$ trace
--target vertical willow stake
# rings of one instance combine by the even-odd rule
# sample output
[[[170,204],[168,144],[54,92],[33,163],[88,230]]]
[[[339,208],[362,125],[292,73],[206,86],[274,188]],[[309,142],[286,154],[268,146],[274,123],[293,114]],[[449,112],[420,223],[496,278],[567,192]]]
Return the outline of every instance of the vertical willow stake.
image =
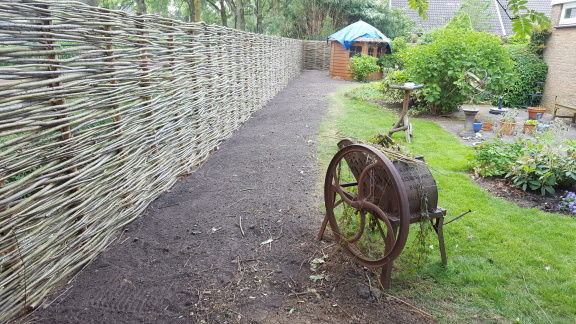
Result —
[[[112,71],[115,71],[115,66],[114,64],[115,60],[114,56],[113,43],[110,24],[103,27],[104,33],[104,40],[106,44],[105,47],[106,50],[104,54],[107,58],[103,60],[107,63],[106,68]],[[115,113],[112,119],[114,123],[119,124],[116,128],[117,133],[116,137],[121,138],[122,134],[120,122],[121,122],[122,118],[120,110],[120,106],[118,104],[114,104],[110,107]],[[117,84],[117,81],[114,77],[110,82],[111,87],[115,88]],[[115,152],[120,155],[123,149],[120,146]]]
[[[148,54],[145,48],[147,43],[144,40],[139,42],[141,44],[140,57],[140,63],[139,65],[142,72],[141,77],[140,84],[141,90],[145,93],[139,97],[144,103],[145,106],[151,106],[152,97],[149,93],[151,84],[149,74],[149,59]],[[138,33],[142,39],[145,39],[146,33],[144,29],[145,23],[145,17],[140,13],[137,18],[136,28],[141,30]],[[146,108],[145,110],[148,111],[145,115],[147,120],[147,124],[152,125],[151,131],[147,134],[154,137],[154,132],[155,128],[151,122],[151,118],[154,114],[153,109]],[[152,144],[152,152],[153,154],[157,152],[156,144]]]

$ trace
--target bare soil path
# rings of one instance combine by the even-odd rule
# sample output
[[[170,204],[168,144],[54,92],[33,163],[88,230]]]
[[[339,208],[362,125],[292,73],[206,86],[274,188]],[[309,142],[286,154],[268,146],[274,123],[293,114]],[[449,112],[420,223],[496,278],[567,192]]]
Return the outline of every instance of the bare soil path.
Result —
[[[319,242],[314,239],[322,219],[321,196],[318,189],[319,170],[316,155],[316,133],[328,105],[327,94],[346,82],[329,79],[325,72],[306,71],[259,111],[213,154],[205,164],[151,204],[143,216],[127,226],[119,239],[78,275],[73,282],[58,289],[48,299],[50,305],[31,314],[25,321],[47,323],[332,323],[415,323],[433,321],[412,307],[370,288],[374,281],[367,270],[348,261],[332,242]],[[310,261],[319,257],[326,261],[313,273],[310,268]],[[320,273],[327,277],[314,282],[308,277]]]

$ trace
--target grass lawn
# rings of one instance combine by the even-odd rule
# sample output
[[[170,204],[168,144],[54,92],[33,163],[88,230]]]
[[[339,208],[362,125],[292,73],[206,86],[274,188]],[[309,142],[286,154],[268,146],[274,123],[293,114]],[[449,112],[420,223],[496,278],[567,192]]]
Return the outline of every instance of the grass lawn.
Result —
[[[419,268],[415,266],[410,255],[416,253],[415,234],[419,225],[412,225],[410,239],[404,252],[396,262],[398,269],[393,274],[391,294],[406,297],[435,315],[442,322],[470,322],[576,323],[576,219],[564,215],[547,213],[534,209],[525,209],[501,199],[490,196],[472,182],[468,175],[467,161],[470,151],[459,140],[433,122],[411,119],[415,135],[411,144],[405,143],[403,132],[393,136],[413,153],[423,155],[432,169],[439,188],[439,205],[449,210],[448,219],[470,208],[472,213],[445,227],[448,267],[442,267],[435,235],[429,235],[429,244],[434,246]],[[396,113],[384,111],[375,105],[366,102],[349,99],[343,96],[348,87],[341,88],[332,95],[329,114],[320,127],[318,151],[323,173],[336,148],[337,138],[352,136],[366,139],[378,133],[385,133],[397,119]]]

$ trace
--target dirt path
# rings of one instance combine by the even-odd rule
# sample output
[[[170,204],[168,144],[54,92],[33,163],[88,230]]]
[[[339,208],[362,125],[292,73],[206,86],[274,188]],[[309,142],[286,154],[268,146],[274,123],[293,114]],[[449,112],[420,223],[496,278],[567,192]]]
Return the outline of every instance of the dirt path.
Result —
[[[73,323],[77,322],[118,323],[146,322],[151,323],[305,323],[394,322],[409,323],[429,321],[412,308],[369,289],[368,272],[349,262],[331,242],[319,242],[314,239],[322,218],[317,182],[319,178],[315,147],[317,129],[328,105],[327,94],[345,82],[329,79],[325,72],[309,71],[304,73],[258,112],[194,173],[178,182],[172,190],[154,201],[142,217],[132,223],[112,247],[101,255],[82,272],[73,283],[56,291],[49,301],[60,295],[51,305],[32,314],[27,320],[45,323]],[[324,255],[326,262],[315,271],[328,277],[314,282],[310,279],[310,260]]]

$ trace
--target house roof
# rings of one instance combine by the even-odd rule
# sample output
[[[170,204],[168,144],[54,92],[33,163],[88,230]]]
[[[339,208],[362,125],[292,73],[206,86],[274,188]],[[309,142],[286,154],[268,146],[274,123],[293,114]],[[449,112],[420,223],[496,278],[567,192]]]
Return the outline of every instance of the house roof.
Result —
[[[388,37],[387,37],[375,27],[361,20],[357,22],[349,25],[343,28],[329,36],[328,37],[329,40],[335,40],[339,42],[343,45],[346,50],[349,50],[355,41],[361,38],[363,42],[373,40],[379,42],[384,42],[389,43],[390,41]]]
[[[461,5],[462,0],[428,0],[429,6],[428,12],[429,20],[423,20],[415,10],[409,8],[407,0],[389,0],[393,8],[406,9],[406,14],[416,20],[416,26],[422,28],[425,32],[434,28],[443,26],[449,22]],[[508,17],[503,9],[497,4],[496,0],[485,0],[490,2],[490,6],[486,9],[489,14],[491,13],[492,19],[487,23],[486,30],[491,33],[501,35],[509,35],[513,34],[511,21]],[[526,6],[530,9],[538,11],[550,16],[551,8],[550,0],[528,0]],[[499,0],[502,5],[506,6],[506,0]]]

